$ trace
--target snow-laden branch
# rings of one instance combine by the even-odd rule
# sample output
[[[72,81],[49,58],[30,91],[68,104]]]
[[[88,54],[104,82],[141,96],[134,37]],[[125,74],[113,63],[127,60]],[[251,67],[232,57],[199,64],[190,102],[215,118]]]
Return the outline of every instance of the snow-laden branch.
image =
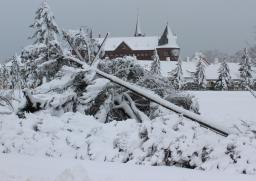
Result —
[[[2,96],[0,96],[0,106],[5,107],[7,107],[9,111],[0,111],[0,114],[12,114],[14,112],[14,108],[10,100],[9,99]]]
[[[163,99],[159,96],[155,94],[155,93],[137,85],[134,85],[130,83],[124,81],[112,75],[110,75],[97,69],[98,68],[92,68],[91,66],[91,70],[94,70],[96,73],[98,75],[109,80],[114,83],[126,88],[127,89],[145,98],[162,106],[178,114],[180,114],[192,121],[199,123],[201,126],[211,130],[223,136],[228,136],[229,132],[224,128],[222,126],[215,123],[202,116],[189,111],[177,106],[168,101]],[[76,60],[76,62],[81,64],[84,67],[89,68],[89,66],[84,62],[78,60],[74,58],[70,60]]]
[[[124,81],[114,76],[105,73],[97,69],[95,69],[96,73],[101,76],[115,83],[132,91],[137,94],[141,95],[141,96],[166,108],[176,113],[180,114],[189,119],[200,124],[200,125],[213,131],[223,136],[228,136],[228,131],[224,129],[221,125],[218,125],[213,122],[208,120],[202,116],[189,111],[175,105],[166,100],[162,99],[161,97],[157,95],[153,92],[145,89],[141,87]]]
[[[85,61],[81,61],[80,62],[82,66],[83,67],[87,69],[91,69],[91,71],[95,71],[96,74],[111,81],[112,82],[126,88],[131,91],[139,95],[168,109],[178,114],[180,114],[192,121],[199,123],[201,126],[206,128],[222,136],[228,136],[228,131],[220,125],[219,125],[213,122],[215,121],[210,121],[202,116],[189,111],[175,105],[166,100],[162,99],[162,98],[151,91],[145,89],[137,85],[134,85],[130,83],[124,81],[119,78],[115,77],[117,76],[110,75],[97,69],[95,66],[91,66],[91,67],[86,64]],[[67,36],[66,38],[71,47],[73,48],[80,59],[83,60],[82,56],[80,54],[70,42]],[[79,61],[75,61],[78,63]]]

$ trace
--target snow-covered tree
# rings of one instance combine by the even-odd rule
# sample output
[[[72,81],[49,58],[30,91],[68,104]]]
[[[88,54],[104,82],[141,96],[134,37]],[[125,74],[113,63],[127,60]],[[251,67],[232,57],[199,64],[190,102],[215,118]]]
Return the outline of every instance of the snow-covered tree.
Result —
[[[196,66],[196,71],[193,73],[194,81],[198,86],[200,88],[205,88],[206,86],[206,82],[207,84],[206,80],[205,71],[205,63],[203,62],[203,58],[201,57],[198,62]]]
[[[29,88],[33,88],[37,87],[37,86],[42,84],[42,74],[40,74],[40,72],[38,68],[36,63],[32,61],[28,62],[24,64],[24,68],[22,70],[23,73],[22,76],[24,80],[24,87]]]
[[[154,51],[153,58],[152,56],[153,61],[151,65],[151,70],[150,72],[154,75],[161,75],[160,63],[160,59],[158,55],[156,48]]]
[[[195,63],[199,63],[197,62],[201,61],[205,64],[208,64],[207,57],[201,52],[196,52],[193,57],[190,61]]]
[[[55,17],[54,17],[46,0],[44,0],[40,7],[36,12],[35,14],[36,14],[34,21],[34,23],[29,26],[35,30],[35,31],[31,38],[31,39],[35,39],[34,44],[42,44],[49,45],[52,41],[56,41],[59,33],[59,30],[57,25],[55,21]]]
[[[5,64],[2,64],[0,70],[0,83],[1,89],[6,89],[8,88],[9,78],[9,72]]]
[[[225,53],[220,51],[221,50],[215,49],[213,50],[209,50],[203,51],[203,54],[206,58],[208,63],[216,63],[221,62],[221,59],[222,61],[225,57],[229,56]]]
[[[232,62],[239,63],[241,62],[241,58],[244,54],[244,49],[242,49],[229,56],[229,61]],[[251,63],[254,65],[256,65],[256,45],[253,45],[247,48],[247,50],[248,54],[251,59]]]
[[[12,60],[12,64],[10,68],[10,79],[11,87],[13,90],[17,89],[21,89],[22,87],[22,83],[23,81],[21,75],[21,71],[20,66],[18,61],[19,57],[16,55],[14,56],[13,56]]]
[[[243,87],[250,86],[251,86],[252,82],[252,73],[251,60],[248,53],[247,49],[245,47],[244,51],[244,55],[243,53],[242,59],[239,65],[240,65],[239,72],[240,70],[240,77],[242,81],[242,85]]]
[[[43,78],[47,80],[51,80],[53,75],[58,71],[57,61],[62,55],[62,49],[58,40],[59,32],[57,24],[48,4],[47,1],[44,1],[36,12],[34,22],[30,27],[34,29],[34,34],[30,38],[34,40],[33,44],[25,47],[21,54],[22,62],[25,64],[27,76],[25,77],[35,79],[27,81],[32,83],[36,87],[38,82],[39,84],[43,82]]]
[[[172,72],[171,70],[169,77],[170,75],[170,80],[171,80],[175,88],[177,88],[179,91],[182,87],[184,82],[183,75],[182,65],[182,61],[183,60],[179,59],[176,65],[176,67]]]
[[[219,75],[218,79],[216,83],[216,88],[223,90],[228,90],[229,86],[230,88],[231,81],[230,70],[227,63],[226,63],[224,59],[221,64],[218,71]]]

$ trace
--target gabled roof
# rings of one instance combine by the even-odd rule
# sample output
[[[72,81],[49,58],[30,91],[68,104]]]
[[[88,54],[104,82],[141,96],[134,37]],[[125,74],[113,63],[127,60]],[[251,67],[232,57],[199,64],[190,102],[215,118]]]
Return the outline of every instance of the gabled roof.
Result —
[[[160,38],[159,42],[159,46],[168,46],[166,47],[174,46],[176,44],[177,46],[176,42],[177,38],[176,35],[174,35],[168,23],[167,24],[163,33],[161,37]]]
[[[124,42],[123,42],[115,49],[121,49],[124,50],[122,49],[129,50],[133,50]]]
[[[113,51],[123,42],[129,46],[132,50],[153,50],[157,48],[179,48],[179,47],[176,42],[176,39],[171,39],[171,41],[166,45],[160,46],[158,45],[159,37],[157,36],[143,36],[145,37],[139,36],[141,37],[111,37],[106,40],[105,47],[105,51]],[[96,41],[97,39],[99,43],[102,43],[103,39],[104,38],[97,38]]]

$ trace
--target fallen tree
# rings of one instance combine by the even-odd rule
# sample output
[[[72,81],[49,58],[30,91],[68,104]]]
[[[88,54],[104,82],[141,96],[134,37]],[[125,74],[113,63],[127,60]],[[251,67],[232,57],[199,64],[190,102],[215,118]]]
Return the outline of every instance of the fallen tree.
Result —
[[[212,131],[222,136],[227,137],[229,133],[222,126],[214,124],[214,122],[208,120],[200,115],[194,113],[177,106],[173,104],[168,101],[163,99],[159,96],[155,94],[151,91],[145,89],[139,86],[135,85],[133,85],[118,78],[112,75],[110,75],[97,69],[95,65],[94,66],[90,66],[84,62],[87,62],[81,58],[83,57],[80,54],[72,44],[69,39],[68,35],[63,32],[65,38],[71,47],[80,59],[81,60],[75,60],[75,62],[81,64],[81,66],[85,69],[93,71],[98,75],[104,78],[109,80],[114,83],[123,87],[143,97],[164,107],[178,114],[180,114],[190,120],[199,123],[199,125]],[[99,60],[95,60],[92,62],[96,62]],[[100,54],[100,52],[97,53]],[[104,41],[103,44],[105,43]]]

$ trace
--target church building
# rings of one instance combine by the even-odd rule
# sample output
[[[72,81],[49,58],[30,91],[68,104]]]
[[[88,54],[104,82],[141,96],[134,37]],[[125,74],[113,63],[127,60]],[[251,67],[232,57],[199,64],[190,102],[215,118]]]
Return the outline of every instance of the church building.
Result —
[[[173,33],[168,24],[168,22],[161,36],[146,36],[142,33],[140,25],[140,20],[138,15],[134,36],[130,37],[110,37],[106,40],[104,48],[105,50],[105,58],[109,58],[111,59],[119,57],[130,56],[136,56],[138,60],[151,60],[155,49],[157,50],[160,60],[164,61],[166,60],[173,61],[177,61],[179,57],[180,52],[180,48],[177,43],[177,36],[173,34]],[[99,43],[103,42],[103,38],[98,38]]]

